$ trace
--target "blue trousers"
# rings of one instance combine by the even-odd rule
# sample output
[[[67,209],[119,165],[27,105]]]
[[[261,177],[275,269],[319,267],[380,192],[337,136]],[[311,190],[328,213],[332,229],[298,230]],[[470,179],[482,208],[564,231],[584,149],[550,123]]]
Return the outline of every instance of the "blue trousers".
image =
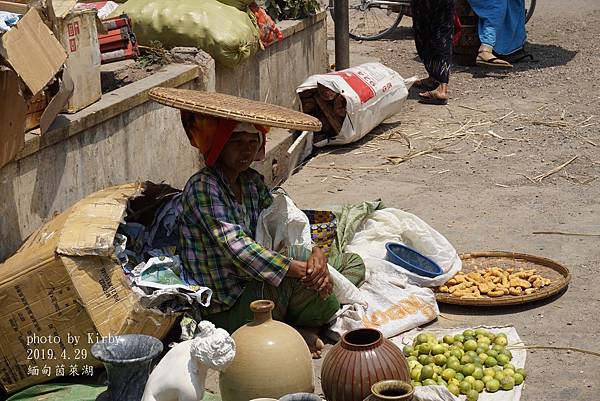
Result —
[[[524,0],[468,0],[475,13],[479,18],[479,23],[478,30],[481,43],[492,47],[496,53],[504,55],[514,53],[522,48],[526,40],[527,36],[525,28],[525,9]]]

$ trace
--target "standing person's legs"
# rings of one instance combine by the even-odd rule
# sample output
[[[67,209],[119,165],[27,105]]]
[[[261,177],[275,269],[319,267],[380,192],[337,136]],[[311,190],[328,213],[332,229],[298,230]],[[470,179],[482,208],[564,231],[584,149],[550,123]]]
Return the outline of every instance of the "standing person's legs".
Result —
[[[509,68],[513,66],[503,60],[496,58],[492,53],[497,41],[497,35],[498,31],[502,25],[505,18],[508,6],[508,0],[468,0],[479,20],[478,25],[478,33],[481,44],[478,53],[477,60],[477,64],[481,65],[504,68]]]
[[[412,0],[411,3],[414,38],[418,56],[426,66],[430,58],[430,51],[429,46],[431,34],[431,25],[430,20],[431,16],[429,10],[430,0]],[[438,83],[429,74],[428,78],[417,81],[414,85],[419,88],[428,90],[436,87]]]
[[[430,6],[430,15],[429,21],[431,32],[428,45],[429,49],[429,58],[424,61],[425,67],[432,78],[439,83],[435,89],[430,91],[421,93],[420,96],[422,102],[432,104],[446,104],[448,99],[448,87],[452,54],[452,47],[454,0],[429,0]]]

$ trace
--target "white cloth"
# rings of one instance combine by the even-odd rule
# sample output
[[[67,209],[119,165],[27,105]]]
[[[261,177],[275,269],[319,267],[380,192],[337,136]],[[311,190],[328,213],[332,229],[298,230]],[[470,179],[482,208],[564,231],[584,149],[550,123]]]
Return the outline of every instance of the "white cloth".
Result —
[[[447,239],[417,216],[401,210],[392,208],[387,208],[376,211],[369,216],[361,226],[350,243],[346,246],[345,251],[359,254],[363,259],[368,258],[380,259],[379,264],[389,270],[396,270],[407,276],[409,283],[421,286],[432,287],[441,285],[462,269],[462,263],[455,249]],[[423,277],[385,260],[386,252],[385,244],[390,241],[402,243],[416,250],[436,262],[445,273],[434,278]]]

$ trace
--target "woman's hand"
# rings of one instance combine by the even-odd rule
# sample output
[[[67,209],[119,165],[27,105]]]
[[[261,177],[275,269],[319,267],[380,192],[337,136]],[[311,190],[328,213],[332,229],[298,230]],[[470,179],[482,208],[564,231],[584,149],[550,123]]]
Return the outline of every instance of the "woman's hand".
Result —
[[[318,292],[321,293],[329,287],[331,287],[327,263],[327,259],[324,253],[320,248],[315,246],[312,251],[312,252],[307,261],[307,274],[302,280],[303,284],[308,288],[313,289]]]
[[[295,278],[302,279],[306,277],[307,273],[307,262],[296,260],[291,260],[286,276],[287,276],[291,278]]]

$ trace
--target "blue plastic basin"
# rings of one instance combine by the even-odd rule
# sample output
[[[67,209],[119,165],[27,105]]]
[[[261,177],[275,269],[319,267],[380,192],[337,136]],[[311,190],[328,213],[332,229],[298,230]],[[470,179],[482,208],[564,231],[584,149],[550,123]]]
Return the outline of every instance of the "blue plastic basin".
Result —
[[[443,273],[443,271],[439,265],[429,258],[421,254],[415,250],[400,243],[394,242],[388,242],[385,246],[387,251],[386,256],[386,260],[404,268],[416,274],[427,277],[433,278]]]

